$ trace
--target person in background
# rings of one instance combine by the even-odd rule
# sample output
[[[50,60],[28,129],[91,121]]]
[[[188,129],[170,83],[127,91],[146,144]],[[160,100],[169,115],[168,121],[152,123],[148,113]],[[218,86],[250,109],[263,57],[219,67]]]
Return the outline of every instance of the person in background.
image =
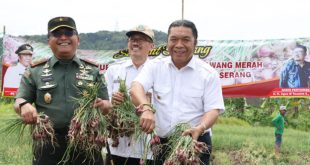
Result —
[[[6,71],[4,78],[3,87],[8,88],[18,88],[21,80],[21,78],[25,71],[28,66],[30,66],[32,59],[33,51],[33,47],[29,44],[23,44],[22,46],[21,44],[15,52],[18,56],[18,63],[15,65],[10,66]]]
[[[112,106],[109,101],[107,88],[104,84],[102,75],[100,75],[98,67],[94,64],[78,58],[76,53],[80,40],[75,22],[71,17],[55,17],[48,22],[48,44],[54,55],[50,58],[34,64],[24,74],[21,81],[20,87],[17,94],[14,106],[15,110],[22,118],[25,123],[30,124],[36,123],[38,118],[38,113],[43,112],[52,121],[55,134],[58,145],[54,146],[50,143],[46,143],[43,147],[35,147],[34,154],[33,165],[44,165],[51,164],[55,165],[60,162],[67,148],[67,137],[69,126],[75,110],[79,106],[75,99],[82,97],[80,92],[84,90],[90,85],[97,83],[103,84],[99,90],[97,99],[93,103],[93,108],[99,108],[103,114],[107,114],[110,110]],[[76,148],[76,150],[67,164],[94,164],[99,165],[103,164],[103,159],[100,152],[94,152],[95,159],[88,160],[83,152]]]
[[[135,105],[142,108],[142,114],[140,117],[140,123],[144,132],[151,133],[156,126],[156,133],[160,138],[162,144],[167,143],[167,139],[177,124],[184,122],[190,123],[192,127],[182,134],[189,135],[195,140],[206,143],[208,147],[208,151],[200,155],[201,164],[209,164],[209,160],[212,149],[210,130],[220,114],[224,111],[224,103],[222,93],[221,82],[217,71],[205,62],[193,56],[194,51],[197,44],[198,33],[195,24],[188,20],[178,20],[171,23],[168,30],[167,48],[169,52],[170,56],[166,58],[152,60],[149,64],[145,66],[133,82],[130,92]],[[154,106],[156,112],[153,110],[145,94],[149,89],[153,89],[154,95]],[[163,164],[166,158],[165,149],[164,148],[156,159],[156,164]]]
[[[113,105],[118,105],[122,103],[124,98],[124,93],[118,92],[119,88],[119,80],[126,80],[127,89],[129,89],[131,84],[134,79],[142,69],[148,62],[148,56],[149,52],[154,48],[154,31],[147,26],[143,25],[139,25],[130,30],[126,34],[128,38],[127,42],[130,59],[109,67],[105,75],[109,92],[109,96],[111,100]],[[116,146],[110,145],[113,143],[111,138],[109,140],[113,163],[119,165],[126,165],[124,164],[133,165],[138,165],[143,154],[144,149],[143,147],[144,145],[142,141],[134,142],[132,143],[129,137],[123,136],[125,137],[119,137],[119,144]],[[148,159],[151,159],[152,153],[148,153]],[[148,160],[148,164],[152,164],[152,160]],[[131,112],[135,113],[134,108]],[[110,161],[106,160],[109,165]]]
[[[285,121],[284,117],[286,113],[286,106],[282,106],[281,104],[280,109],[278,114],[272,121],[272,122],[275,128],[275,147],[274,145],[275,153],[276,157],[279,157],[281,144],[282,144],[282,136],[284,131],[284,127]]]
[[[310,69],[310,62],[305,62],[305,58],[307,54],[307,49],[305,46],[297,44],[293,51],[293,59],[289,60],[284,67],[281,72],[280,81],[280,87],[283,88],[307,88],[309,87]]]

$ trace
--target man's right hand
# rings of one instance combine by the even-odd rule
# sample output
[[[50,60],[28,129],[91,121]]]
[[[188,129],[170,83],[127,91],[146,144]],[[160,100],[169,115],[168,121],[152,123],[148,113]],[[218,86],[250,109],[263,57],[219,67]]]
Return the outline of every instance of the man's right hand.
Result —
[[[26,103],[28,104],[23,105],[20,110],[20,116],[21,116],[23,121],[25,122],[23,123],[29,124],[33,124],[37,123],[38,119],[38,114],[36,110],[36,108],[34,108],[30,103]]]

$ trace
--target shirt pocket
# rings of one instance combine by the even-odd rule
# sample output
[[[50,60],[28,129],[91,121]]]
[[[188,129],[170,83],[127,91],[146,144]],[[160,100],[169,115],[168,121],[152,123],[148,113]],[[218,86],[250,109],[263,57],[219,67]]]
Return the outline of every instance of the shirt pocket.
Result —
[[[154,89],[154,101],[160,104],[166,104],[170,101],[169,98],[169,94],[171,90],[171,88],[167,87],[160,86],[158,87],[155,86]]]
[[[203,98],[204,90],[202,89],[184,89],[181,95],[182,95],[181,98],[182,100],[180,102],[181,106],[185,108],[183,109],[194,110],[198,110],[203,109]]]

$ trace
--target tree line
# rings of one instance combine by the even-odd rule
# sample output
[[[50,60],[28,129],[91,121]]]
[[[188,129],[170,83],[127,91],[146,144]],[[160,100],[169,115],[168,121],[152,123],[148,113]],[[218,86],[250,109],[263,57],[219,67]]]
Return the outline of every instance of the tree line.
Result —
[[[99,32],[91,33],[80,33],[80,44],[79,49],[90,50],[118,50],[127,48],[127,39],[126,32],[128,31],[97,31]],[[167,34],[163,32],[154,30],[155,36],[155,44],[156,46],[165,45],[166,43],[167,38]],[[47,43],[47,35],[27,35],[23,36],[20,36],[26,39],[32,40],[36,42]]]

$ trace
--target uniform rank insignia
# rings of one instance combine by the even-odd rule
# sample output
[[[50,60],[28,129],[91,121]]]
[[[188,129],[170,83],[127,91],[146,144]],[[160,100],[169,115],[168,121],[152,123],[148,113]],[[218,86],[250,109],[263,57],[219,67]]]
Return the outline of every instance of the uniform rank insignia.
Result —
[[[94,76],[89,74],[89,72],[91,69],[91,67],[87,66],[85,67],[84,65],[80,65],[80,72],[78,73],[76,73],[76,79],[81,80],[95,81],[94,80]]]
[[[94,79],[93,75],[83,74],[76,73],[76,78],[80,80],[84,80],[93,81]]]

